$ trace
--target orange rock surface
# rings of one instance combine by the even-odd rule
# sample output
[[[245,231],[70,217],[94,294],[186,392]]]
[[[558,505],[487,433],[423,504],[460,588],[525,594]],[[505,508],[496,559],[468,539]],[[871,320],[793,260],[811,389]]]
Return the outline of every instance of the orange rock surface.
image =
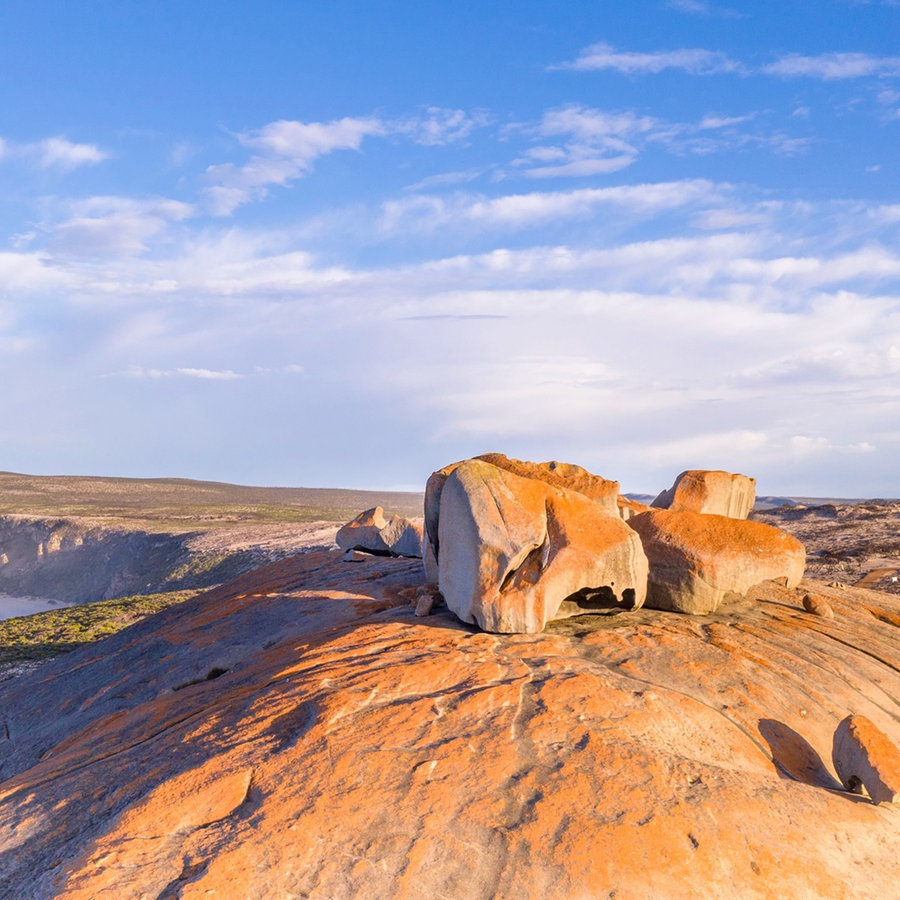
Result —
[[[114,898],[585,897],[888,897],[896,895],[900,834],[898,811],[843,791],[829,762],[835,726],[851,712],[866,716],[895,743],[900,740],[900,601],[888,594],[805,583],[797,591],[769,583],[704,619],[645,609],[613,617],[588,616],[551,623],[543,635],[502,635],[479,633],[444,610],[418,619],[411,609],[423,580],[418,561],[374,558],[350,565],[336,551],[305,554],[255,572],[0,686],[0,897]],[[833,620],[810,616],[802,610],[802,595],[813,590],[833,606]]]
[[[662,509],[654,509],[627,519],[627,524],[639,534],[650,565],[647,604],[655,608],[694,614],[713,612],[729,593],[744,595],[751,586],[768,579],[783,579],[788,586],[796,587],[804,573],[806,555],[804,547],[797,539],[773,526],[724,516]]]

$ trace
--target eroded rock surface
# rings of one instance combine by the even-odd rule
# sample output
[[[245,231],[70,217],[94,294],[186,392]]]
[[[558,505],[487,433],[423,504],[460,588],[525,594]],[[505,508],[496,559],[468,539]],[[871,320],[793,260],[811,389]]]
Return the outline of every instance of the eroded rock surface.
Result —
[[[442,479],[437,534],[437,584],[449,608],[465,622],[476,623],[488,632],[529,633],[540,631],[551,619],[593,608],[636,609],[642,605],[646,593],[647,561],[636,534],[606,505],[579,491],[564,490],[543,479],[522,476],[478,457],[457,465]],[[516,470],[530,471],[523,463]]]
[[[753,508],[755,500],[755,479],[745,475],[716,470],[688,470],[679,475],[671,488],[660,493],[650,505],[654,507],[681,511],[719,515],[742,519],[746,519]]]
[[[440,897],[454,898],[719,896],[883,898],[895,895],[900,828],[895,810],[845,792],[830,764],[834,729],[851,712],[866,716],[895,743],[900,739],[900,599],[875,592],[805,582],[797,591],[769,583],[702,620],[644,608],[625,616],[591,616],[552,622],[540,636],[478,633],[442,608],[418,619],[409,603],[422,583],[421,562],[373,557],[349,567],[336,551],[313,553],[276,563],[0,686],[0,896],[21,898],[254,897]],[[837,615],[827,621],[804,613],[801,596],[811,592],[825,596]]]
[[[422,558],[423,525],[421,521],[412,520],[398,515],[385,516],[383,507],[378,506],[364,511],[337,531],[335,542],[344,551],[360,550],[378,554]]]
[[[769,579],[781,579],[790,587],[797,586],[804,573],[805,549],[797,539],[771,526],[729,517],[682,511],[655,509],[628,519],[628,523],[640,536],[650,567],[647,604],[655,608],[693,614],[705,614],[714,611],[729,593],[744,595],[754,585]]]
[[[553,461],[541,463],[517,460],[498,453],[486,453],[474,458],[520,477],[541,481],[549,486],[582,494],[598,503],[610,512],[619,514],[619,484],[596,475],[577,465]],[[437,564],[439,552],[438,524],[440,516],[441,493],[445,482],[452,472],[466,461],[461,461],[446,466],[433,473],[427,481],[424,502],[425,524],[425,539],[424,556],[427,581],[437,584],[438,580]]]

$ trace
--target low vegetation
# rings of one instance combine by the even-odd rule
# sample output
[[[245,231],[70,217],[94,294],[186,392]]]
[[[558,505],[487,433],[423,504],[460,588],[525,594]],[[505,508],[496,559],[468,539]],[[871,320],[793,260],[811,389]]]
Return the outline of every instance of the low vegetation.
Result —
[[[236,525],[305,523],[317,521],[347,521],[364,509],[379,505],[391,512],[412,516],[422,515],[422,494],[410,492],[389,492],[318,488],[253,487],[173,478],[143,479],[71,476],[37,476],[0,472],[0,515],[26,515],[31,517],[88,518],[130,529],[174,533],[227,529]]]
[[[121,598],[55,609],[41,613],[0,621],[0,665],[39,661],[53,657],[109,636],[163,609],[186,600],[195,595],[199,591],[178,591],[173,592]]]

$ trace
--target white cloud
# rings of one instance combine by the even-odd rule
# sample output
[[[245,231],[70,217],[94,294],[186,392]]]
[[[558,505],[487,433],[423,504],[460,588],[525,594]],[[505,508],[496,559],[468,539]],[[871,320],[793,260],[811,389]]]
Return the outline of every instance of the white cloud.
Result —
[[[391,234],[400,232],[419,233],[442,227],[517,229],[539,227],[553,221],[570,221],[590,217],[602,208],[619,210],[630,216],[651,216],[667,210],[690,205],[717,202],[729,187],[701,179],[682,181],[581,189],[566,191],[520,193],[491,198],[472,194],[457,194],[450,198],[421,195],[383,203],[379,228],[382,233]]]
[[[460,109],[450,109],[438,107],[427,107],[422,115],[397,122],[390,126],[392,130],[408,136],[417,143],[427,146],[442,146],[464,140],[476,128],[489,124],[490,118],[484,111],[470,114]]]
[[[716,6],[710,3],[699,0],[668,0],[666,6],[672,9],[686,14],[707,17],[732,18],[743,18],[742,14],[730,8]]]
[[[15,296],[28,295],[53,290],[63,290],[77,285],[78,277],[58,267],[51,256],[45,253],[31,252],[0,252],[0,296],[6,295]]]
[[[790,54],[762,68],[764,73],[786,77],[809,77],[827,80],[835,80],[874,76],[900,76],[900,57],[879,57],[864,53],[827,53],[816,56],[805,56],[797,54]]]
[[[109,158],[109,154],[92,144],[75,143],[58,136],[30,143],[16,143],[0,139],[0,158],[20,158],[41,169],[58,169],[65,172],[87,165],[95,165]]]
[[[541,138],[564,137],[570,138],[561,146],[538,145],[514,161],[514,165],[522,167],[529,177],[570,177],[609,173],[625,168],[639,155],[635,140],[661,128],[661,123],[648,116],[641,116],[631,112],[610,112],[574,104],[547,111],[535,131]]]
[[[98,196],[68,204],[68,218],[49,228],[48,249],[62,256],[105,257],[124,257],[137,255],[146,251],[151,240],[160,238],[172,223],[183,221],[195,213],[189,204],[165,198],[142,200],[112,196]]]
[[[551,68],[584,71],[612,70],[625,74],[656,74],[667,69],[678,69],[697,75],[708,75],[724,73],[740,73],[745,71],[743,66],[722,53],[703,49],[683,49],[667,51],[641,52],[622,52],[605,43],[597,43],[584,49],[574,61],[564,63]]]
[[[755,116],[751,115],[734,116],[728,117],[710,115],[703,118],[697,127],[701,130],[728,128],[752,120]]]
[[[126,369],[114,374],[124,377],[138,379],[158,379],[176,377],[181,377],[204,380],[225,381],[232,381],[245,377],[230,370],[216,370],[205,368],[182,367],[168,370],[131,365]]]
[[[327,123],[311,123],[283,120],[270,123],[258,131],[239,135],[239,143],[257,152],[249,162],[240,167],[228,164],[210,166],[207,170],[207,179],[213,183],[206,191],[212,214],[228,216],[239,206],[251,200],[265,198],[271,185],[283,186],[308,173],[316,159],[338,150],[358,150],[365,137],[386,134],[386,126],[376,118],[345,118]]]
[[[426,177],[415,183],[409,185],[404,189],[411,192],[419,191],[441,186],[448,185],[462,184],[476,180],[482,173],[482,169],[469,169],[467,170],[457,171],[441,173]]]
[[[91,144],[74,143],[59,137],[44,139],[35,145],[29,145],[29,150],[33,152],[38,163],[43,168],[57,167],[67,171],[83,165],[93,165],[103,161],[108,158],[108,154]]]

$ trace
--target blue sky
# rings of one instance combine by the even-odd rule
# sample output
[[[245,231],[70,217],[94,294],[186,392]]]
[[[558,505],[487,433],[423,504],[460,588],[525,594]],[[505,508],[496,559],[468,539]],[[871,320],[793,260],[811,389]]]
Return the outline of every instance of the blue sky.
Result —
[[[574,461],[637,492],[661,490],[684,468],[724,468],[757,476],[760,493],[898,497],[900,445],[900,6],[897,2],[640,0],[633,2],[254,2],[7,2],[0,7],[0,379],[0,469],[24,472],[189,477],[258,484],[420,488],[433,468],[490,449],[525,458]]]

